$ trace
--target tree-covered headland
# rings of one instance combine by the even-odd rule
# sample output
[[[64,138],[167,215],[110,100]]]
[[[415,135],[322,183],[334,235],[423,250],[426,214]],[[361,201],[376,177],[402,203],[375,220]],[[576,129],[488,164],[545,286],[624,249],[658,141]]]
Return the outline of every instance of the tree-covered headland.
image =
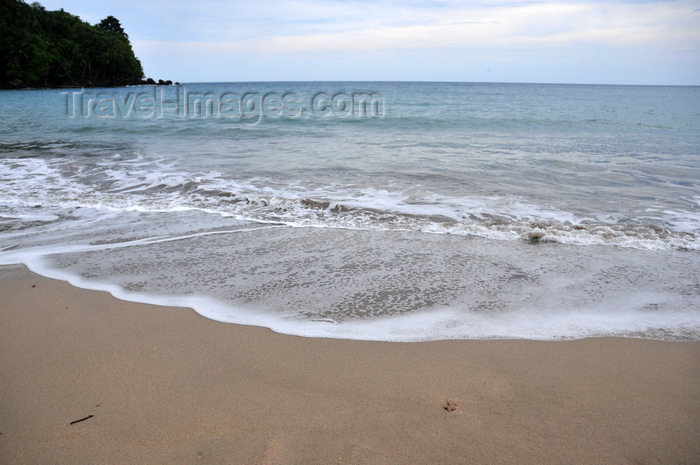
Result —
[[[20,0],[0,0],[0,87],[9,88],[83,86],[118,86],[143,83],[144,74],[141,63],[134,54],[128,37],[117,18],[110,15],[97,24],[91,25],[76,16],[62,10],[48,11],[36,1],[30,5]]]

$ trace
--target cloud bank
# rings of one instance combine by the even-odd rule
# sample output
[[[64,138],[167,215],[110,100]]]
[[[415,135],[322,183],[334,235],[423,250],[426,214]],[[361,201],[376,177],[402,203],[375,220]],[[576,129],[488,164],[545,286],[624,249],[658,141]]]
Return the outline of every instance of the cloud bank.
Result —
[[[207,0],[181,5],[155,0],[148,2],[125,1],[92,3],[81,0],[59,5],[93,23],[110,13],[121,19],[148,74],[183,81],[270,80],[425,80],[622,83],[641,84],[700,84],[700,4],[696,1],[469,1],[289,1],[231,2]],[[58,8],[53,1],[43,2],[48,9]]]

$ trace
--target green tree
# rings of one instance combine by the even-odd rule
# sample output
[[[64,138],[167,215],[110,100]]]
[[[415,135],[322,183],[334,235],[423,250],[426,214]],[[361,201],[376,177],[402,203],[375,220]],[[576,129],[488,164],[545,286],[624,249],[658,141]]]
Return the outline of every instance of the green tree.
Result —
[[[143,78],[143,70],[140,62],[134,54],[128,37],[117,18],[109,16],[93,27],[78,17],[62,10],[56,11],[47,11],[38,2],[30,5],[20,0],[0,0],[0,87],[98,86],[126,85],[140,83]]]
[[[105,18],[99,23],[95,26],[99,29],[106,32],[111,32],[116,33],[128,41],[128,36],[123,29],[118,19],[110,15]]]

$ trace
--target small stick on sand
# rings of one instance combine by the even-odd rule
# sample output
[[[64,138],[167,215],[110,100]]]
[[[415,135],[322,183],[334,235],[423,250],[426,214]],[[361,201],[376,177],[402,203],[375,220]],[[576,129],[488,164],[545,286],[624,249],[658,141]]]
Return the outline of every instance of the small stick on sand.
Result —
[[[91,414],[83,418],[70,422],[70,425],[81,422],[90,418],[94,417],[95,416]]]

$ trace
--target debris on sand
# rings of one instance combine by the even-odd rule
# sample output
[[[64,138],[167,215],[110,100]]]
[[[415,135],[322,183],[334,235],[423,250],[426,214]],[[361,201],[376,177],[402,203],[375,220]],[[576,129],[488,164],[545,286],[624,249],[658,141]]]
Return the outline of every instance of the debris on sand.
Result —
[[[442,406],[443,408],[449,412],[455,411],[457,408],[458,404],[455,402],[448,399],[447,399],[443,405]]]
[[[91,414],[83,418],[70,422],[70,425],[72,425],[83,421],[94,417],[95,416]]]
[[[539,230],[536,230],[529,232],[528,237],[529,240],[534,243],[539,242],[544,236],[545,235],[544,231]]]

